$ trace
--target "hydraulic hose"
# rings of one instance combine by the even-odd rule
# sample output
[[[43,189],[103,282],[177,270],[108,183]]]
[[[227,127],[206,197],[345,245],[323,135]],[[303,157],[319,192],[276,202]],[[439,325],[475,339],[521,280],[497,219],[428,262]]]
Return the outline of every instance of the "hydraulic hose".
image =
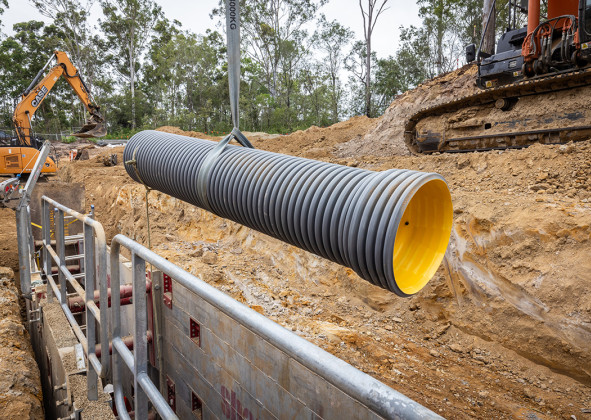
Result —
[[[143,131],[133,136],[125,147],[124,158],[126,171],[135,181],[231,220],[353,269],[363,279],[402,296],[409,296],[419,291],[432,277],[441,263],[450,238],[453,215],[451,196],[444,179],[439,174],[396,169],[377,172],[231,145],[226,146],[213,163],[208,159],[205,171],[201,168],[209,153],[219,143],[155,131]]]

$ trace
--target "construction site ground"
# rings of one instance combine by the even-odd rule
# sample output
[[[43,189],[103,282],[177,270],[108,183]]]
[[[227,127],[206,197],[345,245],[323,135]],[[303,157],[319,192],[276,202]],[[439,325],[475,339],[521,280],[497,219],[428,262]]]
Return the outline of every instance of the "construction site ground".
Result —
[[[591,141],[551,146],[535,145],[527,149],[460,154],[409,155],[402,140],[405,117],[429,103],[445,100],[473,89],[470,67],[429,82],[397,98],[381,119],[356,117],[327,128],[312,128],[286,136],[246,133],[257,148],[375,170],[402,168],[438,172],[447,179],[454,203],[454,229],[445,261],[429,284],[413,297],[404,299],[360,279],[353,271],[153,190],[148,196],[152,248],[161,255],[280,324],[445,417],[450,418],[591,419],[591,149]],[[59,180],[86,184],[86,205],[95,204],[97,218],[104,226],[109,239],[119,232],[147,245],[145,188],[129,179],[121,163],[123,147],[89,150],[89,160],[60,163]],[[17,267],[13,210],[1,209],[0,265]],[[105,167],[101,158],[117,152],[117,166]],[[172,126],[161,130],[207,139],[202,133],[184,132]]]

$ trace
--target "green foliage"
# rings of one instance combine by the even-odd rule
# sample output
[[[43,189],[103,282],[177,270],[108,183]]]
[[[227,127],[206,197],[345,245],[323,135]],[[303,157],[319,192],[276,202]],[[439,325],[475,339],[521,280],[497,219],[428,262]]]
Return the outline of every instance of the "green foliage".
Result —
[[[62,138],[61,142],[64,143],[68,144],[76,142],[78,140],[80,140],[77,137],[73,136],[67,136]]]
[[[345,48],[352,42],[354,36],[353,32],[336,21],[327,21],[325,17],[321,15],[320,22],[320,30],[315,34],[314,41],[318,46],[324,55],[322,62],[326,64],[317,66],[320,73],[324,67],[328,84],[327,88],[328,98],[332,112],[330,121],[334,123],[338,121],[343,109],[344,88],[339,76],[339,74],[344,66],[346,57],[344,53]]]
[[[100,2],[105,19],[100,22],[108,42],[109,53],[106,59],[122,77],[128,81],[131,96],[129,101],[131,112],[130,124],[132,129],[136,129],[137,117],[137,104],[135,91],[137,75],[140,66],[142,54],[150,38],[153,28],[162,17],[162,9],[152,0],[101,0]],[[138,118],[142,118],[141,112]]]
[[[353,32],[336,21],[328,21],[322,14],[322,7],[329,0],[245,0],[241,3],[242,37],[240,127],[243,131],[263,131],[283,134],[315,125],[326,126],[352,115],[364,114],[369,110],[370,116],[379,116],[396,96],[443,71],[453,69],[463,57],[463,45],[481,40],[482,0],[420,0],[422,26],[401,28],[399,48],[391,57],[379,57],[372,51],[367,68],[367,42],[355,39]],[[139,130],[172,124],[186,130],[226,133],[232,129],[229,101],[225,34],[217,31],[195,34],[183,28],[179,22],[167,20],[155,0],[98,0],[104,17],[96,28],[88,21],[92,0],[30,0],[52,24],[33,21],[17,23],[13,36],[0,35],[0,120],[3,125],[10,126],[15,99],[30,83],[55,49],[66,51],[86,81],[107,122],[108,139],[127,138]],[[74,132],[85,120],[85,111],[65,81],[59,81],[35,114],[33,125],[38,133]],[[498,0],[499,21],[506,21],[507,0]],[[223,24],[225,20],[224,1],[211,14]],[[7,5],[6,0],[0,0],[0,8]]]
[[[0,0],[0,14],[1,16],[4,12],[6,10],[4,9],[9,7],[8,0]],[[0,19],[0,24],[1,26],[2,22]]]

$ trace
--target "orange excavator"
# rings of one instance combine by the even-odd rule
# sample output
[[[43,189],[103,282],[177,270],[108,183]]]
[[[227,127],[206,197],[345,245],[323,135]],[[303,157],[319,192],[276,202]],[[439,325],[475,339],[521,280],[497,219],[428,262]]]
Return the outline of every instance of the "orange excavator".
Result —
[[[408,119],[405,128],[405,140],[410,150],[417,153],[477,151],[526,147],[534,143],[557,144],[591,138],[591,113],[586,98],[591,97],[591,0],[547,0],[546,16],[542,15],[541,0],[512,0],[506,3],[509,8],[507,29],[500,38],[495,51],[485,53],[482,41],[478,50],[474,44],[466,47],[466,61],[477,63],[476,85],[481,89],[452,101],[424,108]],[[518,13],[527,13],[527,26],[518,27]],[[484,33],[486,33],[496,9],[493,0]]]
[[[0,137],[0,175],[30,173],[36,160],[43,142],[33,132],[31,121],[38,108],[61,76],[63,76],[83,103],[90,115],[84,126],[72,135],[83,138],[106,136],[106,129],[105,120],[99,112],[100,108],[93,99],[88,88],[77,69],[72,63],[65,52],[55,51],[53,55],[22,94],[15,108],[13,119],[16,134],[16,138],[11,138],[7,135]],[[48,156],[41,173],[54,173],[58,170],[55,160]],[[44,76],[45,71],[54,61],[56,62],[48,73]]]

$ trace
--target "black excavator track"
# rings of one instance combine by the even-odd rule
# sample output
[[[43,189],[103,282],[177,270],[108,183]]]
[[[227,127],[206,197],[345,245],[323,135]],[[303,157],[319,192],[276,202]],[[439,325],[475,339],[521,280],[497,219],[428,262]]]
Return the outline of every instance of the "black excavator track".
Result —
[[[519,112],[519,102],[526,100],[533,101],[544,95],[584,88],[591,85],[591,66],[581,69],[562,71],[480,91],[446,103],[422,109],[409,118],[405,127],[405,141],[411,152],[418,153],[451,152],[466,152],[523,148],[535,143],[558,144],[591,138],[591,113],[573,103],[570,110],[569,106],[572,101],[558,100],[551,112],[544,114],[543,101],[539,102],[540,106],[540,115],[535,118],[523,118]],[[450,121],[461,119],[453,115],[469,110],[473,116],[483,110],[495,111],[499,115],[491,122],[486,122],[482,119],[472,118],[475,122],[468,124],[456,123],[460,128],[454,127]],[[512,117],[499,113],[515,109]]]

